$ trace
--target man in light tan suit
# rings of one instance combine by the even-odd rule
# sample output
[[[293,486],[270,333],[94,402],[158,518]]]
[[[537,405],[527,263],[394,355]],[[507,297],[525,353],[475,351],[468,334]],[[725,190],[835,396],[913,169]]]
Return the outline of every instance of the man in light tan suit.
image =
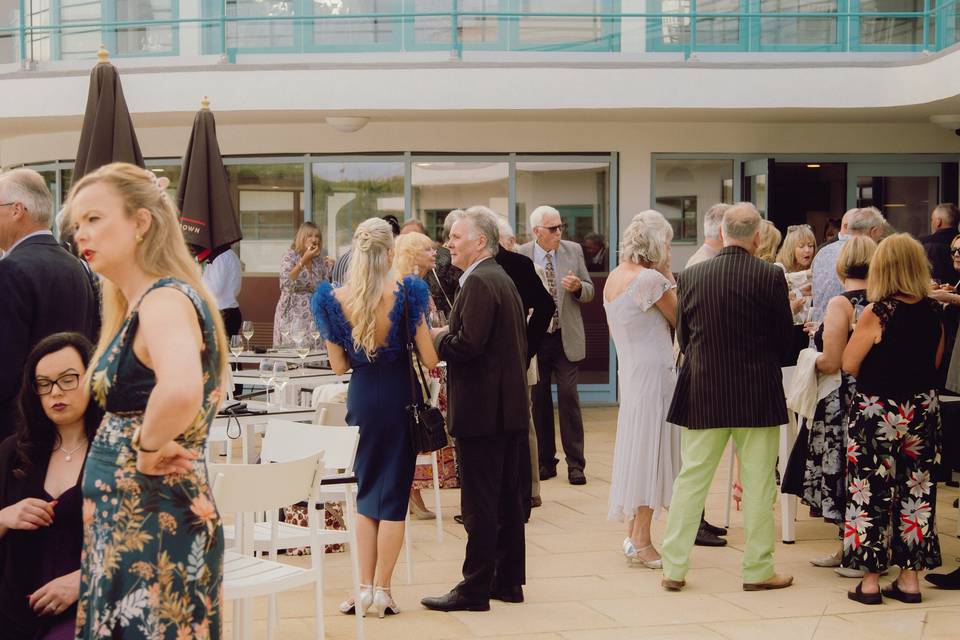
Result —
[[[539,206],[530,214],[530,227],[537,239],[519,247],[519,252],[532,259],[535,265],[543,268],[546,274],[548,289],[556,302],[557,310],[537,353],[539,380],[533,389],[532,408],[538,439],[540,477],[543,481],[556,475],[557,461],[551,384],[555,375],[557,383],[561,440],[565,455],[570,484],[585,485],[584,432],[577,388],[577,363],[585,358],[585,335],[580,306],[594,298],[594,286],[586,267],[582,249],[577,243],[561,240],[565,226],[558,211],[551,206]]]

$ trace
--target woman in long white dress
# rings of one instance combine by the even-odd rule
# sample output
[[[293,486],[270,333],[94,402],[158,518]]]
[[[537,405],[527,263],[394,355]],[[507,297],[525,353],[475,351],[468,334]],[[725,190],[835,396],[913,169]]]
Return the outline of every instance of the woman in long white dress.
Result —
[[[610,520],[628,521],[627,537],[623,543],[623,551],[629,561],[654,569],[660,568],[660,557],[650,538],[651,519],[670,503],[673,482],[680,468],[679,430],[665,421],[676,382],[670,327],[675,326],[677,304],[676,283],[669,269],[672,228],[659,212],[648,210],[635,216],[625,231],[620,249],[620,264],[610,273],[604,289],[604,306],[618,358],[620,401],[608,514]]]

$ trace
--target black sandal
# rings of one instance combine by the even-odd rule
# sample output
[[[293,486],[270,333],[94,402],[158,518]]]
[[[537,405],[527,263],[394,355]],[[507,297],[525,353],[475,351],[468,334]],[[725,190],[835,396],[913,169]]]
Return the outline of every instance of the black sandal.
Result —
[[[849,599],[866,605],[877,605],[883,603],[881,592],[873,593],[864,593],[862,590],[862,580],[857,586],[854,591],[848,591],[847,595]]]
[[[894,580],[888,587],[881,589],[881,593],[885,596],[899,601],[905,603],[911,604],[922,603],[922,597],[920,593],[911,593],[902,591],[898,584],[898,580]]]

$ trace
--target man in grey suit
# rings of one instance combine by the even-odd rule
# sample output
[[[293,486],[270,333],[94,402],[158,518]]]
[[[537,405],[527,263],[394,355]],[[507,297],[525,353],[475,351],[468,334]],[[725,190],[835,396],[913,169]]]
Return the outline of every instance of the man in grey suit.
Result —
[[[561,240],[565,225],[558,211],[551,206],[539,206],[530,214],[530,227],[537,239],[519,247],[519,252],[544,269],[549,290],[555,301],[557,309],[537,352],[539,381],[532,390],[532,412],[538,438],[540,479],[545,480],[555,476],[557,463],[551,384],[554,375],[557,383],[561,440],[567,464],[569,483],[577,485],[585,484],[584,432],[577,388],[577,363],[585,358],[585,335],[580,306],[594,298],[594,287],[586,266],[582,249],[577,243]]]

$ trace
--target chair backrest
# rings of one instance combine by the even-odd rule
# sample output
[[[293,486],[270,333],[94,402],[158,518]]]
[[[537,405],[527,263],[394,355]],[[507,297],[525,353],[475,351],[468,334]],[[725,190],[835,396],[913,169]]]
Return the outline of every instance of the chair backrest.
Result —
[[[223,513],[241,513],[259,511],[270,511],[299,502],[316,494],[322,475],[323,451],[313,452],[306,457],[277,464],[252,465],[248,464],[208,464],[209,476],[214,478],[213,491],[217,509]]]
[[[313,425],[274,419],[269,419],[262,443],[261,452],[261,462],[284,462],[302,457],[319,451],[323,452],[325,469],[344,469],[352,472],[359,439],[359,427]]]
[[[313,423],[332,426],[347,426],[347,422],[346,418],[347,410],[345,404],[322,402],[314,402],[315,413]]]

